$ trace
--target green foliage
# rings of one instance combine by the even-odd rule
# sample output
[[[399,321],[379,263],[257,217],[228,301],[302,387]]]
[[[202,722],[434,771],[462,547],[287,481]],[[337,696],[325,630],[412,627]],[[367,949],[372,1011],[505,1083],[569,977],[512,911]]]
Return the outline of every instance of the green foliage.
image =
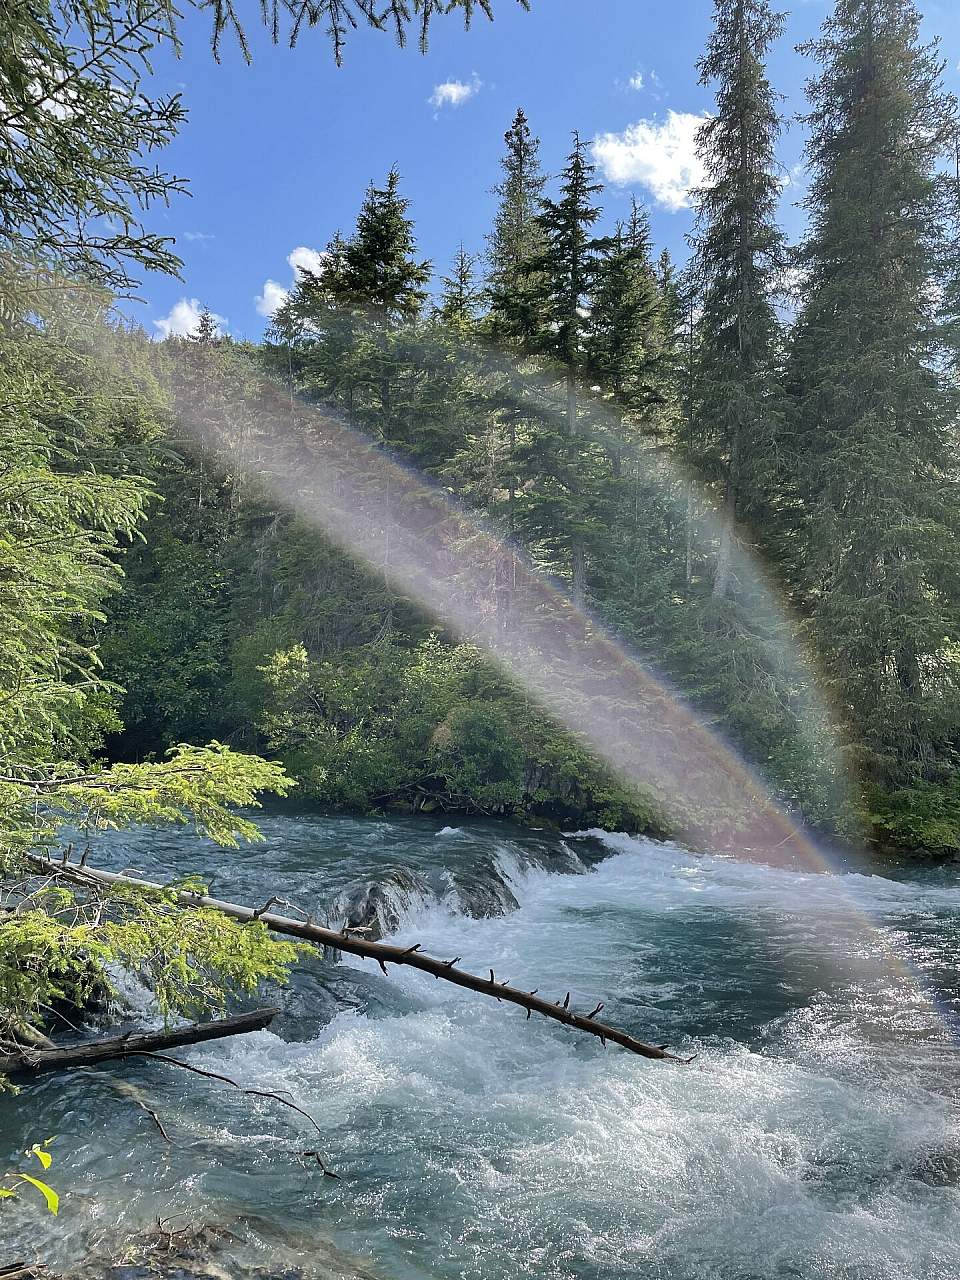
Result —
[[[586,344],[588,375],[601,389],[600,394],[618,414],[629,415],[634,426],[655,433],[667,399],[663,363],[667,342],[665,301],[651,261],[651,240],[648,214],[634,200],[628,224],[617,226],[614,236],[602,245],[596,270],[589,329]]]
[[[171,238],[148,230],[144,216],[155,203],[166,204],[186,187],[183,179],[161,171],[149,158],[172,141],[186,116],[179,94],[153,97],[143,90],[151,72],[150,54],[165,42],[178,51],[181,14],[169,0],[20,0],[0,6],[0,245],[6,273],[0,285],[0,318],[10,318],[30,308],[43,310],[69,288],[96,284],[125,295],[134,287],[138,269],[177,274],[181,265]],[[224,33],[231,32],[249,61],[244,10],[251,9],[277,43],[287,19],[289,44],[295,44],[304,27],[323,26],[339,65],[348,32],[360,26],[391,31],[402,46],[415,25],[421,50],[425,52],[431,23],[436,16],[459,11],[468,27],[476,11],[493,20],[493,0],[305,0],[264,0],[258,7],[233,0],[190,0],[190,6],[212,16],[212,48],[218,60]],[[530,0],[517,0],[525,10]]]
[[[182,180],[159,171],[145,156],[170,143],[185,115],[178,96],[150,98],[142,89],[151,49],[162,39],[175,39],[175,11],[167,0],[53,0],[49,3],[13,3],[0,6],[0,172],[3,176],[0,210],[0,249],[8,272],[0,287],[0,313],[7,319],[26,304],[43,307],[64,290],[64,279],[95,283],[125,293],[134,285],[131,270],[142,268],[176,273],[181,263],[171,249],[172,239],[146,230],[143,212],[184,188]]]
[[[59,1211],[59,1195],[47,1182],[32,1174],[20,1171],[10,1174],[0,1180],[0,1201],[8,1201],[16,1197],[18,1193],[17,1183],[24,1183],[36,1189],[42,1197],[49,1212],[56,1216]],[[54,1139],[50,1137],[42,1143],[34,1143],[29,1150],[24,1153],[27,1157],[34,1157],[45,1172],[52,1166],[52,1157],[47,1148]]]
[[[886,791],[874,787],[867,795],[871,808],[871,821],[882,843],[910,852],[920,850],[939,856],[957,857],[960,853],[960,777],[954,775],[949,781],[942,784],[919,782],[915,785]]]
[[[540,141],[532,133],[525,113],[519,108],[510,128],[504,136],[506,151],[502,161],[502,180],[493,189],[499,200],[493,228],[488,237],[487,250],[489,269],[487,284],[489,303],[488,325],[493,336],[499,341],[507,341],[523,349],[534,340],[542,326],[539,278],[534,266],[545,250],[544,234],[538,216],[547,180],[540,167],[539,156]]]
[[[476,649],[467,645],[449,646],[434,635],[410,650],[389,641],[338,655],[336,662],[312,662],[302,645],[275,655],[265,672],[273,694],[262,725],[270,743],[319,802],[335,807],[368,808],[401,806],[419,809],[450,808],[466,812],[532,815],[600,821],[601,814],[633,829],[647,828],[653,820],[652,808],[640,796],[617,784],[589,753],[494,670]]]
[[[102,603],[119,581],[113,549],[136,534],[151,495],[149,486],[130,474],[150,437],[159,432],[163,410],[150,379],[135,368],[136,350],[114,363],[121,336],[87,308],[71,310],[42,332],[25,327],[1,335],[0,398],[5,425],[0,441],[0,690],[0,754],[34,765],[55,756],[58,747],[88,735],[83,713],[95,693],[103,694],[91,628],[102,619]],[[103,346],[98,351],[86,336],[89,326],[98,326]]]
[[[700,193],[696,271],[682,282],[663,256],[655,267],[648,223],[640,208],[609,237],[594,238],[597,188],[582,146],[574,144],[555,199],[547,197],[535,140],[521,112],[509,132],[485,293],[474,282],[472,256],[463,248],[430,315],[421,311],[425,272],[395,176],[367,193],[352,234],[334,237],[318,273],[303,272],[259,353],[207,334],[163,348],[176,411],[229,448],[229,461],[217,460],[185,430],[153,476],[164,502],[152,515],[148,544],[127,555],[128,581],[104,648],[114,677],[129,688],[121,709],[128,727],[111,748],[131,755],[193,737],[225,737],[277,751],[318,800],[339,807],[442,805],[489,812],[549,813],[577,823],[602,810],[608,821],[653,822],[642,803],[620,793],[573,739],[514,705],[501,687],[464,685],[460,649],[448,636],[428,640],[431,621],[392,586],[391,546],[418,513],[362,475],[378,550],[363,567],[258,485],[248,472],[267,465],[279,401],[253,363],[283,385],[283,417],[310,457],[325,429],[289,393],[365,432],[370,443],[431,476],[516,542],[491,569],[489,594],[473,602],[479,620],[494,616],[513,645],[539,643],[516,632],[518,557],[564,583],[689,700],[762,774],[777,797],[819,828],[850,833],[859,821],[842,784],[844,764],[860,765],[862,743],[852,722],[842,757],[798,649],[806,621],[818,610],[819,586],[793,577],[794,625],[756,579],[747,555],[769,550],[782,577],[811,531],[816,508],[801,491],[791,451],[798,434],[781,381],[782,334],[777,304],[784,250],[775,220],[777,112],[763,60],[782,23],[763,1],[722,3],[701,72],[718,90],[718,112],[699,140],[710,180]],[[957,717],[947,674],[953,623],[943,614],[940,637],[925,650],[930,724],[939,695],[938,739],[920,773],[946,775]],[[538,782],[535,762],[551,758],[550,734],[559,734],[559,757]],[[942,591],[949,589],[948,541],[940,542]],[[905,759],[890,772],[902,784],[918,776]],[[831,656],[827,676],[852,671],[840,653]],[[485,344],[492,339],[511,353],[504,362]],[[675,463],[679,457],[699,476],[692,484]]]
[[[486,703],[468,703],[453,706],[433,734],[432,743],[437,772],[444,780],[444,794],[454,798],[462,797],[483,811],[513,811],[523,804],[524,751],[514,732],[515,707]]]
[[[150,988],[157,1009],[165,1018],[197,1015],[224,1008],[229,996],[255,993],[263,980],[282,980],[298,954],[297,946],[274,939],[260,923],[238,924],[217,912],[181,906],[173,887],[161,895],[126,888],[95,896],[60,888],[41,889],[32,899],[32,907],[22,906],[13,917],[0,922],[0,1007],[5,1010],[4,1023],[16,1033],[17,1025],[38,1026],[57,1005],[82,1011],[93,996],[114,990],[111,975],[119,968],[139,976]]]
[[[227,843],[254,833],[231,809],[290,786],[280,767],[220,743],[276,752],[322,803],[343,807],[448,807],[607,825],[656,826],[657,816],[485,661],[476,648],[444,635],[394,587],[393,535],[419,516],[388,490],[368,499],[382,550],[361,566],[262,485],[278,411],[310,452],[327,430],[299,401],[366,432],[370,447],[412,464],[488,521],[507,540],[476,608],[479,636],[491,618],[515,647],[541,643],[517,631],[521,557],[562,583],[689,699],[806,819],[839,831],[857,826],[835,779],[830,727],[792,654],[800,631],[812,645],[841,720],[846,761],[867,781],[876,827],[890,839],[953,847],[952,790],[960,719],[956,347],[960,271],[951,233],[960,198],[939,163],[956,124],[935,51],[923,49],[910,0],[841,0],[812,51],[823,65],[811,88],[811,218],[788,363],[779,301],[785,250],[777,224],[779,107],[764,62],[783,25],[766,0],[715,0],[715,27],[698,70],[718,100],[698,142],[708,178],[698,194],[694,266],[683,281],[653,249],[644,211],[599,237],[599,186],[579,138],[549,191],[536,139],[522,110],[509,127],[483,286],[463,246],[433,305],[397,171],[366,192],[351,234],[333,236],[319,271],[301,273],[260,349],[219,338],[208,314],[193,337],[156,346],[108,320],[106,298],[87,287],[48,307],[44,291],[61,277],[126,290],[137,267],[176,270],[168,243],[140,226],[140,210],[180,187],[143,158],[175,134],[181,105],[142,98],[136,79],[160,33],[175,41],[177,16],[167,2],[63,0],[0,15],[0,159],[10,190],[0,210],[0,240],[15,268],[2,290],[0,490],[0,843],[10,876],[68,820],[89,831],[136,822],[190,822]],[[154,903],[110,902],[84,950],[70,930],[88,927],[90,903],[37,906],[28,894],[11,923],[53,929],[54,985],[87,982],[82,964],[142,966],[142,921],[163,938],[159,1001],[172,1012],[278,973],[290,959],[251,934],[239,959],[198,919],[185,952]],[[493,13],[485,1],[306,0],[292,6],[263,6],[274,37],[322,22],[338,57],[354,24],[425,35],[439,12]],[[748,553],[769,555],[799,617],[796,629],[751,582]],[[231,0],[195,0],[214,17],[214,44],[242,21]],[[17,988],[22,1026],[41,1014]]]
[[[120,585],[119,549],[138,536],[154,491],[142,474],[164,427],[168,409],[148,368],[145,339],[111,324],[98,304],[74,298],[41,328],[21,322],[4,330],[0,388],[6,426],[0,444],[0,870],[4,912],[0,918],[0,1040],[15,1043],[33,1036],[59,1000],[80,1009],[95,990],[110,990],[109,974],[119,965],[141,972],[154,986],[158,1007],[166,1016],[220,1006],[230,991],[252,991],[260,980],[281,977],[295,953],[258,929],[237,929],[213,913],[184,911],[169,897],[117,893],[106,897],[31,878],[35,854],[55,848],[65,822],[94,840],[97,831],[140,823],[188,823],[225,845],[257,836],[254,825],[235,811],[255,805],[264,790],[284,794],[292,784],[278,765],[215,743],[207,747],[176,746],[159,762],[106,765],[97,758],[105,736],[117,728],[116,688],[102,676],[96,642],[107,598]]]
[[[435,17],[460,12],[467,28],[477,12],[491,21],[494,16],[493,0],[261,0],[259,12],[275,43],[280,40],[284,22],[289,22],[288,40],[291,46],[296,44],[304,26],[310,27],[323,26],[332,46],[337,65],[341,64],[347,37],[360,26],[393,33],[399,46],[406,45],[411,27],[415,30],[420,51],[426,53],[431,25]],[[218,58],[223,32],[230,31],[236,37],[245,56],[250,57],[243,22],[243,5],[239,14],[235,0],[193,0],[198,8],[211,11],[214,20],[213,51]],[[516,0],[524,10],[529,8],[531,0]]]
[[[765,58],[784,28],[784,16],[774,13],[769,0],[715,0],[715,26],[700,66],[701,84],[717,84],[717,110],[702,127],[697,145],[708,176],[697,194],[697,229],[692,275],[700,307],[689,416],[680,435],[681,447],[702,481],[713,488],[723,514],[714,580],[714,596],[721,601],[733,596],[735,543],[755,528],[769,527],[771,512],[767,496],[775,484],[770,470],[782,432],[783,396],[778,377],[780,336],[775,304],[785,264],[784,241],[776,222],[781,186],[775,148],[781,128],[778,99],[767,78]]]

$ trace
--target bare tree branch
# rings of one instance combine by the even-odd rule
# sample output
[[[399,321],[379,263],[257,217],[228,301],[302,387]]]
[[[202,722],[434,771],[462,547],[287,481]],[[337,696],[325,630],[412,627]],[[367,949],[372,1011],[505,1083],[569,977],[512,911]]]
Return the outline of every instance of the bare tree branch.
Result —
[[[430,974],[436,978],[525,1009],[528,1018],[535,1013],[597,1037],[604,1046],[609,1041],[645,1058],[685,1063],[692,1060],[668,1052],[665,1045],[657,1046],[641,1041],[622,1030],[597,1021],[595,1016],[603,1006],[598,1004],[589,1014],[578,1014],[569,1008],[570,992],[564,1000],[551,1001],[539,995],[537,990],[525,991],[498,981],[491,968],[489,980],[456,967],[459,957],[446,961],[424,954],[418,944],[407,947],[365,940],[348,930],[338,931],[316,925],[311,920],[301,921],[186,891],[173,889],[176,899],[184,906],[215,910],[240,921],[253,922],[258,920],[272,931],[364,958],[376,960],[385,974],[387,964],[404,965]],[[90,886],[113,885],[138,888],[169,895],[172,888],[154,882],[87,867],[82,869],[71,863],[59,863],[36,853],[29,861],[46,874],[58,875],[78,884]]]

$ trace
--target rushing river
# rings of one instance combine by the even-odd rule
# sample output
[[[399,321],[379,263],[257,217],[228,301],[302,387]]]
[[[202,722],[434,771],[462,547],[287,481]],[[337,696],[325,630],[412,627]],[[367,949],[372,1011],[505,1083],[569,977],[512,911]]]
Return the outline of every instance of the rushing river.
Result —
[[[55,1134],[53,1180],[64,1194],[57,1221],[24,1199],[0,1216],[0,1265],[21,1255],[74,1265],[92,1249],[119,1253],[119,1241],[158,1220],[243,1222],[251,1257],[304,1267],[306,1274],[429,1280],[620,1280],[955,1280],[960,1273],[960,1061],[950,1025],[960,1004],[960,896],[955,869],[820,876],[757,867],[624,836],[557,836],[496,825],[272,814],[261,819],[266,842],[234,852],[216,850],[181,832],[139,832],[102,843],[99,863],[165,878],[197,869],[212,879],[214,894],[257,905],[276,893],[336,922],[377,914],[390,936],[560,998],[569,989],[576,1009],[605,1002],[604,1016],[644,1038],[699,1054],[687,1067],[644,1060],[417,973],[317,957],[299,971],[272,1031],[185,1051],[191,1061],[255,1087],[284,1091],[319,1120],[322,1141],[288,1110],[159,1064],[142,1062],[42,1078],[16,1098],[0,1095],[0,1159],[6,1167],[29,1142]],[[319,1144],[341,1181],[325,1179],[296,1154]],[[173,1141],[169,1147],[131,1093],[161,1117]],[[901,959],[873,963],[883,943]]]

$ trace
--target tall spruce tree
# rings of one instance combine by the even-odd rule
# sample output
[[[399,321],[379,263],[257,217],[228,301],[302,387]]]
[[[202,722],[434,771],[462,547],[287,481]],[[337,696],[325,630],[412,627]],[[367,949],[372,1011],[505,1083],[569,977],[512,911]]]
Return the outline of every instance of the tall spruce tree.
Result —
[[[525,112],[520,107],[504,137],[505,151],[501,161],[502,179],[492,190],[499,200],[492,232],[487,236],[486,329],[496,345],[514,357],[528,357],[541,327],[540,283],[532,265],[544,251],[544,236],[538,219],[547,179],[539,164],[539,139],[532,133]],[[520,482],[518,440],[526,441],[537,431],[525,400],[510,393],[512,370],[506,367],[499,378],[501,407],[497,419],[500,430],[489,433],[491,451],[497,462],[489,470],[497,488],[506,495],[505,505],[495,504],[494,514],[502,517],[511,540],[518,532],[517,501]],[[501,600],[505,617],[509,614],[518,570],[512,550]]]
[[[960,509],[955,448],[957,389],[943,356],[947,336],[940,308],[949,237],[941,159],[955,136],[955,103],[943,92],[938,48],[919,42],[919,14],[911,0],[841,0],[818,40],[805,48],[822,66],[811,83],[809,233],[803,251],[805,294],[792,349],[791,381],[799,483],[805,518],[799,579],[809,595],[816,637],[836,703],[868,777],[886,786],[939,777],[949,763],[958,721],[958,513]]]
[[[297,363],[301,388],[309,395],[344,407],[352,417],[385,440],[392,438],[394,425],[396,361],[392,349],[397,328],[418,318],[425,302],[431,263],[417,260],[413,223],[408,214],[409,202],[399,193],[399,173],[393,169],[382,189],[370,184],[362,202],[353,234],[347,239],[335,234],[317,271],[300,270],[292,292],[274,318],[271,333],[282,345],[281,364],[291,345],[299,349]],[[376,387],[379,395],[370,403],[369,388]]]
[[[409,201],[399,194],[399,173],[394,167],[388,175],[386,185],[380,188],[370,184],[358,216],[355,232],[344,248],[340,284],[340,300],[350,305],[366,309],[382,321],[394,323],[416,319],[426,298],[425,288],[430,278],[430,262],[416,260],[416,244],[412,220],[408,217]]]
[[[529,266],[544,252],[544,236],[539,220],[540,206],[547,180],[539,164],[539,139],[533,135],[523,110],[519,108],[510,128],[504,136],[506,150],[501,162],[504,178],[492,190],[499,200],[493,231],[487,238],[489,325],[494,338],[518,341],[522,349],[539,329],[537,281]]]
[[[589,326],[589,305],[598,265],[599,242],[590,234],[602,212],[593,199],[603,188],[594,180],[595,168],[586,158],[585,147],[576,133],[573,146],[561,175],[559,199],[543,199],[538,223],[544,242],[543,253],[529,264],[528,270],[537,277],[540,318],[540,327],[534,338],[536,349],[562,374],[565,390],[562,436],[557,433],[558,422],[554,418],[545,426],[546,438],[540,441],[540,464],[546,467],[548,501],[543,509],[562,522],[550,538],[557,550],[566,543],[573,596],[580,601],[584,595],[586,576],[586,543],[594,530],[595,513],[589,511],[586,453],[579,439],[578,386],[587,361],[586,344]]]
[[[409,202],[399,192],[399,173],[392,169],[384,187],[368,186],[352,236],[345,240],[336,235],[318,271],[301,271],[290,297],[274,319],[273,334],[282,343],[273,363],[295,368],[299,389],[312,399],[345,409],[352,422],[388,447],[423,462],[417,440],[416,363],[407,349],[406,328],[421,315],[431,271],[430,262],[417,260],[413,221],[408,215]],[[396,523],[395,499],[385,470],[379,505],[383,522],[384,632],[392,631],[398,604],[390,584],[391,549]]]
[[[701,85],[717,84],[717,111],[701,128],[697,145],[708,177],[698,193],[694,269],[701,305],[697,334],[693,439],[685,442],[696,466],[717,489],[722,508],[719,549],[713,580],[713,596],[721,601],[730,593],[735,541],[758,506],[765,483],[760,470],[769,462],[773,440],[779,433],[780,399],[777,388],[778,324],[772,294],[783,264],[783,240],[775,219],[780,188],[775,151],[781,124],[775,95],[764,68],[768,51],[783,29],[784,16],[774,13],[768,0],[715,0],[714,29],[699,67]]]

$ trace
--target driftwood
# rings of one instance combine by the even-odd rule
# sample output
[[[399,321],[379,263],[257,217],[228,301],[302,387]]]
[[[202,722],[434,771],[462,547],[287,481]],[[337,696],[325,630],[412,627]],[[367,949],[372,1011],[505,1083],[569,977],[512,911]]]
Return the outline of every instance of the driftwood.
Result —
[[[686,1063],[692,1060],[668,1052],[665,1045],[656,1046],[639,1040],[624,1031],[595,1020],[604,1005],[600,1002],[588,1014],[579,1014],[570,1008],[570,993],[555,1002],[541,997],[536,989],[528,992],[497,980],[492,968],[487,979],[456,967],[460,957],[445,961],[422,953],[419,944],[407,947],[365,940],[349,929],[340,931],[316,925],[309,917],[303,921],[272,913],[269,908],[282,901],[275,898],[255,909],[186,891],[174,890],[178,901],[185,906],[212,909],[243,922],[259,921],[272,931],[364,958],[376,960],[385,974],[387,964],[404,965],[430,974],[436,978],[525,1009],[528,1018],[535,1013],[597,1037],[605,1047],[607,1040],[646,1058]],[[173,887],[129,876],[33,855],[30,860],[44,873],[63,877],[81,885],[134,887],[169,893]]]
[[[135,1033],[85,1042],[66,1047],[50,1049],[24,1048],[21,1052],[0,1055],[0,1075],[19,1073],[39,1073],[69,1068],[88,1067],[109,1060],[152,1054],[159,1051],[263,1029],[269,1025],[278,1012],[276,1008],[266,1008],[224,1019],[192,1024],[163,1031]]]
[[[313,1116],[283,1094],[269,1090],[246,1087],[230,1077],[172,1057],[160,1051],[264,1029],[272,1022],[279,1010],[269,1007],[228,1018],[190,1024],[167,1031],[135,1033],[92,1041],[65,1048],[35,1050],[26,1048],[21,1053],[0,1055],[0,1074],[34,1073],[90,1067],[105,1061],[137,1057],[160,1062],[183,1069],[202,1077],[228,1084],[246,1096],[271,1099],[305,1118],[321,1136],[322,1131]],[[318,1151],[310,1150],[299,1154],[309,1159],[329,1178],[339,1177],[329,1169]],[[152,1118],[165,1141],[170,1144],[171,1139],[159,1115],[139,1099],[137,1104]],[[35,1273],[14,1271],[8,1274],[17,1278]],[[0,1280],[7,1280],[8,1272],[0,1268]]]

